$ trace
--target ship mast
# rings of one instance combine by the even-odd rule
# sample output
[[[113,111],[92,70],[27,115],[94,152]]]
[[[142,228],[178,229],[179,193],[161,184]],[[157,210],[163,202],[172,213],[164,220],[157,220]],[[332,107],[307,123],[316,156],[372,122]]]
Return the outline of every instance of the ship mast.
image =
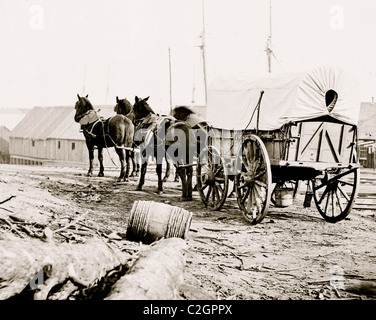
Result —
[[[206,64],[205,45],[206,38],[205,27],[205,21],[204,0],[202,0],[202,34],[201,36],[202,40],[201,47],[200,45],[202,55],[203,71],[204,89],[205,105],[207,105],[207,85],[206,68]]]
[[[268,63],[268,72],[271,73],[271,56],[273,53],[272,48],[271,50],[272,36],[272,14],[271,16],[272,10],[272,6],[271,1],[273,0],[269,0],[269,33],[267,41],[267,46],[265,51],[266,51]]]
[[[172,114],[173,105],[172,104],[172,75],[171,60],[171,56],[170,47],[168,47],[168,51],[169,65],[169,83],[170,99],[170,114]]]

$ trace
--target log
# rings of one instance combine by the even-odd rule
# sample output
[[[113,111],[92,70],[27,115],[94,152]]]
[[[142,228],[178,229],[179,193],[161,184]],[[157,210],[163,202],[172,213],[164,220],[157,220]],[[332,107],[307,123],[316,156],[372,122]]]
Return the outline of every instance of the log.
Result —
[[[375,281],[363,280],[349,279],[345,279],[344,283],[344,287],[343,289],[348,292],[360,295],[372,296],[376,296],[376,283]]]
[[[0,239],[0,300],[8,299],[18,294],[28,287],[30,288],[33,280],[43,270],[41,279],[38,278],[38,284],[35,290],[34,299],[47,299],[49,292],[55,285],[64,283],[68,279],[83,286],[87,286],[116,266],[128,264],[132,258],[131,254],[111,246],[102,239],[98,238],[93,238],[89,239],[84,243],[76,244],[66,243],[58,244],[51,241],[44,241],[41,239],[34,239],[20,238],[10,234],[5,234]]]
[[[172,237],[174,238],[163,239],[156,242],[146,251],[142,252],[138,258],[131,267],[126,274],[119,279],[112,288],[105,300],[176,300],[179,296],[178,290],[183,280],[183,274],[185,262],[185,258],[184,253],[187,248],[186,242],[180,238]]]

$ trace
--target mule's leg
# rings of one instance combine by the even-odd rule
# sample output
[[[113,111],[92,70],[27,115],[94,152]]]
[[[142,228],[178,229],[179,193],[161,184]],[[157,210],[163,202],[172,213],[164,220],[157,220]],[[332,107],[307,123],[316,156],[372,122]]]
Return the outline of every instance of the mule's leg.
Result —
[[[174,182],[179,182],[179,176],[176,170],[175,175]]]
[[[129,157],[132,163],[132,171],[130,175],[130,177],[132,177],[136,176],[136,165],[135,152],[129,151],[127,151],[127,163],[129,163]]]
[[[163,194],[163,188],[162,171],[162,164],[157,163],[156,166],[156,171],[158,178],[158,193],[159,195]]]
[[[176,171],[180,178],[182,185],[182,195],[181,199],[182,201],[186,201],[187,195],[187,185],[186,181],[185,168],[178,167],[177,166]]]
[[[119,183],[123,178],[125,182],[126,180],[127,182],[127,178],[129,177],[125,177],[125,153],[124,149],[119,148],[115,148],[115,150],[118,155],[120,162],[121,165],[120,174],[118,178]]]
[[[186,183],[187,187],[186,191],[187,191],[186,195],[186,199],[187,201],[191,201],[193,199],[192,196],[192,186],[193,168],[190,166],[186,168],[186,176],[187,178]]]
[[[171,170],[171,166],[170,161],[166,159],[166,170],[165,175],[163,179],[163,182],[166,182],[168,179],[170,175]]]
[[[147,169],[147,161],[145,160],[142,164],[141,168],[141,172],[139,180],[139,183],[136,189],[136,190],[141,191],[145,180],[145,177]]]
[[[100,166],[100,167],[98,175],[99,177],[103,177],[104,175],[103,157],[103,149],[100,147],[98,147],[98,158]]]
[[[135,175],[136,177],[139,176],[140,168],[141,157],[139,152],[137,152],[135,153],[136,169],[136,173]]]
[[[91,144],[86,141],[87,146],[89,155],[89,168],[87,174],[87,176],[92,176],[93,174],[93,168],[94,152],[94,145]]]
[[[130,181],[128,180],[129,174],[129,170],[131,163],[131,157],[133,160],[133,158],[130,151],[128,150],[125,151],[126,155],[126,168],[125,172],[124,181]],[[134,168],[133,166],[132,168]]]

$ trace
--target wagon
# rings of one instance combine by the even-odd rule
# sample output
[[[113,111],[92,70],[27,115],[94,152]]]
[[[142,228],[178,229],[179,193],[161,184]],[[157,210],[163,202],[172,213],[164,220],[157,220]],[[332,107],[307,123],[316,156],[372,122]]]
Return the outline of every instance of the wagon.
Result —
[[[305,188],[304,207],[310,207],[312,197],[319,214],[328,222],[336,222],[344,219],[350,212],[356,198],[359,184],[358,138],[357,125],[360,107],[359,89],[353,77],[340,68],[321,67],[299,74],[272,76],[255,80],[245,78],[223,79],[214,80],[208,91],[208,118],[213,126],[206,129],[207,138],[197,157],[196,174],[197,187],[202,201],[206,206],[214,210],[221,208],[229,194],[229,181],[233,181],[237,202],[246,220],[253,224],[261,222],[267,213],[271,203],[277,206],[291,205],[298,189]]]

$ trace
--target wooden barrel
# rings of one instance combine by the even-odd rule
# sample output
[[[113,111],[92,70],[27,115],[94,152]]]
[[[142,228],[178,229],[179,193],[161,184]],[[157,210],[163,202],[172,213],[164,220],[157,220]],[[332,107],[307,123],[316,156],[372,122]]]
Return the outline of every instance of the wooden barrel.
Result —
[[[192,213],[182,208],[162,203],[150,201],[135,201],[132,207],[127,227],[126,238],[132,241],[140,241],[146,244],[149,244],[162,238],[167,238],[176,237],[186,239],[190,226],[192,217]]]

